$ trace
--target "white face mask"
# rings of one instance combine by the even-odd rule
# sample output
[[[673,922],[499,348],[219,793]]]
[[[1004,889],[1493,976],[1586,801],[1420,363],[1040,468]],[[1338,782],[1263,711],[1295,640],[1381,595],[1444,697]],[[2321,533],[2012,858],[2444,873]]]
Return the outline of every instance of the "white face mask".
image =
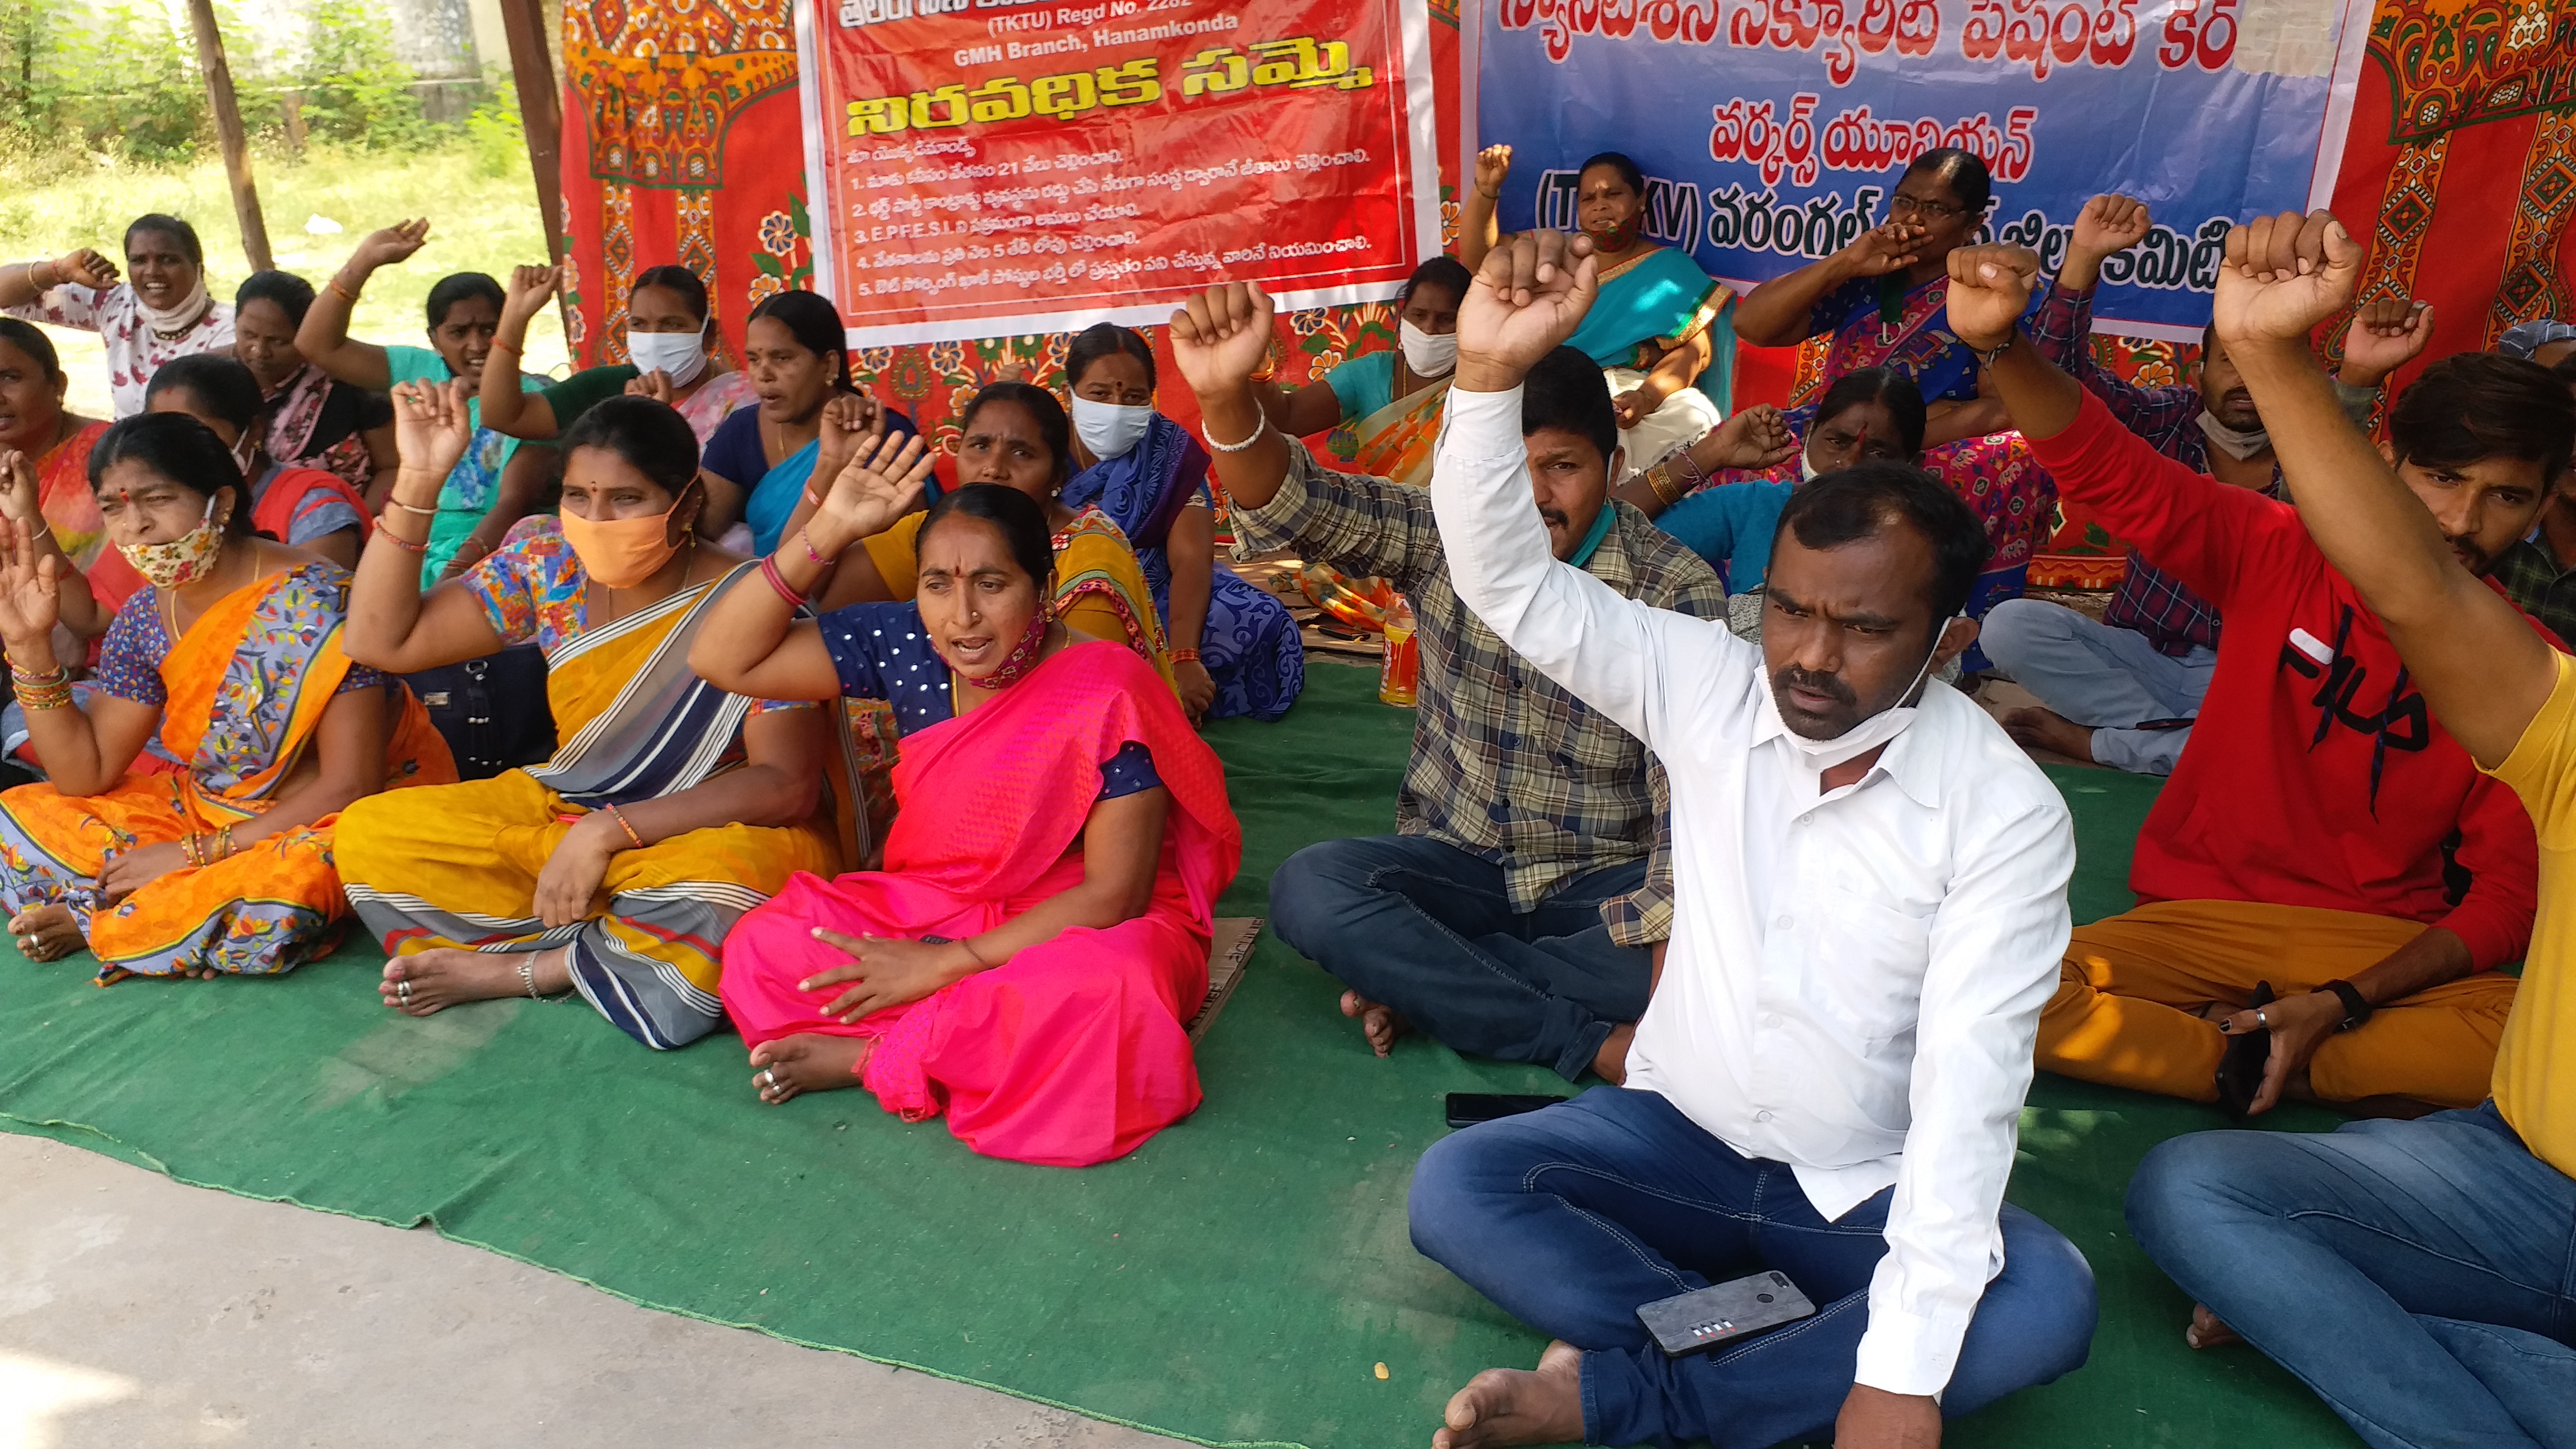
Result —
[[[2244,461],[2270,448],[2267,430],[2260,428],[2242,431],[2231,428],[2218,421],[2214,413],[2204,410],[2197,418],[2198,425],[2211,442],[2237,461]]]
[[[1900,704],[1863,720],[1842,735],[1829,739],[1811,739],[1788,727],[1779,712],[1775,690],[1765,688],[1762,707],[1783,721],[1784,737],[1809,769],[1819,773],[1847,762],[1894,740],[1914,719],[1920,706]],[[1914,698],[1916,690],[1922,688],[1938,653],[1940,636],[1946,633],[1949,621],[1945,621],[1913,682],[1899,696],[1900,700]]]
[[[199,268],[192,290],[175,305],[167,310],[153,308],[142,300],[139,293],[135,295],[135,307],[151,328],[165,335],[175,334],[195,325],[211,308],[212,302],[204,280],[203,269]]]
[[[1075,397],[1071,405],[1071,419],[1075,433],[1094,457],[1104,461],[1124,456],[1140,442],[1150,426],[1155,411],[1149,406],[1124,406]]]
[[[708,360],[703,330],[695,333],[641,332],[629,328],[627,342],[631,360],[640,373],[664,372],[675,388],[688,386],[703,370]]]
[[[1399,319],[1399,343],[1406,365],[1416,376],[1428,379],[1446,376],[1455,370],[1458,353],[1458,337],[1455,332],[1436,335],[1424,331],[1408,320]]]
[[[1812,482],[1821,475],[1820,471],[1816,468],[1807,450],[1802,446],[1799,453],[1800,475],[1800,483]]]

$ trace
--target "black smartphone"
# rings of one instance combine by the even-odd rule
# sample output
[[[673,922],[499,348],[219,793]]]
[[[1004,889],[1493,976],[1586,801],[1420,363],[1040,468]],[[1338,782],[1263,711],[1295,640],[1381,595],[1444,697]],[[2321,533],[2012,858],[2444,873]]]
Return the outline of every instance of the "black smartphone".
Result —
[[[1768,1271],[1642,1305],[1635,1312],[1668,1357],[1678,1357],[1742,1338],[1758,1331],[1813,1315],[1815,1306],[1782,1273]]]
[[[1447,1125],[1452,1128],[1463,1128],[1515,1115],[1532,1112],[1569,1099],[1559,1096],[1467,1093],[1451,1093],[1446,1096]]]

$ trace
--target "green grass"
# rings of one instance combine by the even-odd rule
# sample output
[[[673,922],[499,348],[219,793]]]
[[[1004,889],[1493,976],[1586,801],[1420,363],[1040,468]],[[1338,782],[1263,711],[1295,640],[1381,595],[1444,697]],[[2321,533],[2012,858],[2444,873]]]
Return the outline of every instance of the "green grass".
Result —
[[[374,342],[425,344],[423,304],[434,281],[452,272],[477,269],[505,279],[512,265],[546,261],[544,231],[524,151],[497,177],[471,141],[463,138],[439,149],[414,153],[337,153],[316,147],[300,160],[260,155],[253,168],[276,265],[322,286],[366,232],[412,215],[432,218],[430,243],[406,265],[379,272],[361,296],[352,333]],[[161,211],[189,220],[206,247],[209,290],[225,302],[249,271],[220,161],[211,157],[181,169],[146,169],[76,157],[0,163],[0,263],[54,256],[87,245],[117,256],[125,224],[138,214]],[[51,329],[71,377],[71,406],[88,417],[110,417],[102,351],[93,335]],[[527,370],[561,375],[568,359],[558,319],[550,308],[531,327],[525,358]],[[340,223],[338,234],[309,234],[306,221],[316,216]]]

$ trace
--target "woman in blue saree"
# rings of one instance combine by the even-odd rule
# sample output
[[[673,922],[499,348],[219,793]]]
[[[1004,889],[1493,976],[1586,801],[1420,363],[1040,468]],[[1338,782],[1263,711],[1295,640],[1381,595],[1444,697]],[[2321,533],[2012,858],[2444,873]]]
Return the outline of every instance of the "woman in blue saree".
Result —
[[[1214,510],[1207,453],[1181,427],[1152,409],[1156,368],[1150,346],[1134,331],[1103,322],[1078,335],[1068,349],[1066,364],[1078,470],[1061,492],[1067,508],[1098,507],[1128,536],[1170,640],[1174,683],[1193,720],[1246,716],[1274,722],[1292,706],[1304,683],[1302,646],[1296,624],[1281,601],[1214,562]]]
[[[757,405],[738,408],[718,426],[704,448],[701,471],[708,492],[700,533],[722,541],[736,522],[747,526],[748,538],[726,546],[757,554],[773,553],[787,522],[818,475],[826,481],[837,476],[857,438],[874,431],[881,415],[884,431],[904,436],[917,431],[911,420],[855,388],[848,360],[843,322],[834,304],[814,292],[785,291],[767,298],[752,311],[746,324],[743,371],[757,396]]]
[[[1706,276],[1686,252],[1642,240],[1645,181],[1632,159],[1608,151],[1585,160],[1578,173],[1577,216],[1581,230],[1592,238],[1599,261],[1599,295],[1569,343],[1599,364],[1612,392],[1627,469],[1638,472],[1697,440],[1723,421],[1727,372],[1718,372],[1714,396],[1700,385],[1713,362],[1730,368],[1734,348],[1727,287]],[[1472,273],[1499,237],[1493,211],[1509,169],[1512,148],[1497,144],[1478,154],[1474,184],[1460,227],[1460,259]]]

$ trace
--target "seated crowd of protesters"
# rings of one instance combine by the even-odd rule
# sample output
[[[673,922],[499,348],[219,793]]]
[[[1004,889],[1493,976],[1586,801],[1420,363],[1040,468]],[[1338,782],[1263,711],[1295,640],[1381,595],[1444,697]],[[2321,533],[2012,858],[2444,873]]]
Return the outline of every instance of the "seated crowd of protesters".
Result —
[[[2576,1443],[2576,1067],[2568,927],[2548,895],[2570,852],[2576,677],[2561,630],[2576,575],[2576,327],[2547,321],[2415,371],[2433,319],[2404,297],[2356,305],[2359,247],[2323,212],[2233,230],[2194,382],[2147,390],[2094,360],[2091,305],[2104,262],[2148,234],[2142,203],[2095,197],[2053,278],[2030,250],[1975,240],[1995,198],[1977,156],[1929,150],[1898,176],[1883,226],[1738,298],[1642,232],[1646,180],[1616,152],[1577,169],[1572,234],[1498,228],[1510,147],[1479,156],[1458,258],[1424,263],[1390,310],[1395,343],[1284,391],[1272,300],[1242,280],[1191,295],[1166,333],[1195,436],[1145,335],[1105,322],[1068,337],[1059,389],[1002,379],[961,400],[953,453],[864,388],[830,300],[777,292],[728,341],[703,278],[672,264],[633,277],[611,362],[550,380],[519,365],[559,269],[449,275],[429,289],[426,347],[351,336],[363,287],[426,244],[424,220],[369,234],[324,289],[269,271],[214,304],[186,222],[140,217],[123,248],[1,268],[0,631],[14,686],[6,747],[39,782],[0,791],[0,899],[27,958],[92,953],[100,979],[282,974],[331,950],[352,915],[387,955],[371,988],[403,1016],[573,996],[656,1050],[735,1030],[760,1104],[850,1087],[991,1157],[1077,1167],[1127,1154],[1202,1102],[1189,1030],[1245,842],[1205,722],[1289,715],[1307,677],[1295,619],[1217,556],[1218,534],[1402,594],[1419,622],[1419,708],[1389,833],[1306,845],[1270,877],[1272,926],[1338,983],[1357,1052],[1416,1051],[1407,1035],[1590,1084],[1574,1099],[1456,1132],[1422,1157],[1407,1205],[1416,1247],[1551,1342],[1534,1366],[1480,1373],[1449,1400],[1434,1443],[1937,1444],[1943,1423],[2086,1362],[2098,1296],[2084,1253],[2003,1195],[2036,1071],[2213,1104],[2242,1119],[2299,1098],[2357,1119],[2333,1134],[2204,1131],[2158,1146],[2127,1188],[2136,1238],[2192,1299],[2191,1344],[2247,1343],[2285,1366],[2374,1445]],[[2131,911],[2072,924],[2073,818],[2025,746],[2167,778],[2134,846]],[[516,650],[541,658],[551,754],[464,777],[426,680]],[[1676,1359],[1646,1331],[1640,1305],[1770,1270],[1814,1301],[1803,1324]],[[2103,619],[2017,596],[2063,496],[2128,546],[2127,576]],[[1814,403],[1722,412],[1703,385],[1730,323],[1757,345],[1825,339]],[[77,417],[55,348],[33,321],[102,333],[115,420]],[[2001,721],[1969,695],[2000,676],[2042,701]],[[871,804],[867,728],[897,806]],[[2310,339],[2344,321],[2331,377]]]
[[[2211,605],[2131,543],[2121,584],[2099,621],[2062,605],[2018,598],[1998,604],[1985,621],[1985,650],[1997,667],[2040,699],[2041,707],[2008,715],[2006,726],[2023,743],[2083,761],[2159,776],[2172,774],[2216,670],[2219,617]],[[2031,340],[2053,364],[2081,380],[2125,426],[2189,471],[2280,499],[2280,467],[2252,398],[2214,330],[2204,330],[2197,383],[2145,389],[2102,369],[2090,347],[2092,297],[2103,261],[2143,240],[2151,223],[2147,207],[2133,198],[2107,194],[2088,201],[2072,228],[2067,254],[2027,327]],[[2364,311],[2350,331],[2335,383],[2338,398],[2357,422],[2366,424],[2378,402],[2380,379],[2415,358],[2430,337],[2429,314],[2391,297]]]

